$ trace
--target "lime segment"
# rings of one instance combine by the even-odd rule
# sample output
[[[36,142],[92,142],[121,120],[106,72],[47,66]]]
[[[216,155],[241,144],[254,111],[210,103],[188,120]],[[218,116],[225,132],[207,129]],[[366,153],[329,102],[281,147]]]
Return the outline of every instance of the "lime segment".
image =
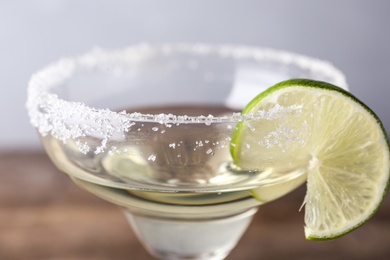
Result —
[[[316,240],[332,239],[348,233],[367,221],[374,213],[383,199],[388,185],[389,177],[389,143],[381,122],[375,113],[349,92],[328,83],[303,79],[292,79],[275,85],[259,95],[250,102],[243,111],[243,114],[256,114],[283,108],[294,108],[284,115],[257,120],[248,120],[239,123],[232,137],[231,153],[235,164],[243,170],[263,170],[287,173],[299,169],[304,169],[307,174],[307,191],[305,199],[305,234],[307,239]],[[254,196],[261,193],[261,188],[251,191]]]

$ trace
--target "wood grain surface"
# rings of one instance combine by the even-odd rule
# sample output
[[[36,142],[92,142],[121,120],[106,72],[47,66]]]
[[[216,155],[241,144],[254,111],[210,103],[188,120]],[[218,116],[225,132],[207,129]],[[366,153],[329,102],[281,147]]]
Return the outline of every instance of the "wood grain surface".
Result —
[[[137,240],[119,209],[115,206],[96,197],[77,187],[67,176],[56,169],[45,154],[41,152],[0,152],[0,259],[81,259],[133,259],[137,260],[152,259]],[[305,240],[303,230],[303,212],[299,212],[306,188],[302,187],[292,193],[276,201],[261,207],[249,228],[237,246],[227,259],[334,259],[390,259],[390,201],[388,195],[376,214],[366,225],[343,237],[330,242],[313,242]]]

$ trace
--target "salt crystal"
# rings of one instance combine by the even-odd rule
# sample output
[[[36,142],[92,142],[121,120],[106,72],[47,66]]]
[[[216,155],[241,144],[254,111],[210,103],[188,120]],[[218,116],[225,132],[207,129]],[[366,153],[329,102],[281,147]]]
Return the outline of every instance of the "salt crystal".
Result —
[[[295,62],[298,67],[314,72],[318,71],[332,79],[332,83],[346,88],[347,85],[343,74],[326,62],[311,59],[286,52],[275,51],[270,49],[254,48],[243,46],[233,46],[227,45],[213,46],[202,44],[191,45],[181,44],[173,46],[169,45],[153,46],[146,44],[141,44],[120,50],[104,50],[97,48],[81,56],[74,58],[64,58],[34,74],[29,81],[27,106],[31,124],[36,127],[42,136],[49,135],[65,143],[70,139],[76,140],[86,136],[101,139],[101,144],[97,146],[92,142],[87,141],[83,143],[79,142],[77,146],[82,153],[87,153],[92,149],[96,153],[103,153],[110,145],[108,141],[115,137],[115,133],[128,132],[135,122],[142,124],[135,131],[142,132],[145,122],[151,122],[163,124],[167,127],[174,125],[198,123],[202,123],[208,125],[226,123],[229,130],[234,123],[251,120],[271,120],[287,118],[292,115],[299,114],[302,107],[298,105],[287,107],[276,106],[268,111],[263,111],[250,115],[243,115],[239,113],[234,113],[230,116],[216,117],[210,116],[206,117],[180,116],[169,114],[150,115],[138,113],[129,114],[125,111],[115,112],[108,109],[97,109],[78,102],[67,101],[53,92],[65,84],[73,75],[85,72],[106,71],[119,75],[128,69],[128,65],[142,61],[147,57],[156,54],[158,50],[164,55],[171,55],[175,52],[189,53],[195,59],[188,62],[189,69],[197,69],[199,65],[196,61],[196,56],[203,56],[211,53],[222,58],[243,59],[257,61],[270,60],[285,63]],[[290,133],[290,137],[282,140],[295,140],[301,143],[306,141],[294,131]],[[277,140],[276,136],[270,136],[271,140],[267,144],[264,140],[263,145],[281,145],[283,141]],[[216,77],[212,72],[204,73],[205,80],[214,81]],[[282,134],[287,129],[280,129],[276,134]],[[152,131],[158,131],[156,126]]]
[[[149,156],[148,159],[150,161],[155,161],[156,159],[156,155],[153,154]]]

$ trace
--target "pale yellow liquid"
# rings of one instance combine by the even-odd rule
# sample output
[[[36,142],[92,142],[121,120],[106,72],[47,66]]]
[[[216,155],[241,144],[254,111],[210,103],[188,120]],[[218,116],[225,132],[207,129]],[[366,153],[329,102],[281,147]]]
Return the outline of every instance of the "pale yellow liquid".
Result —
[[[58,168],[69,175],[77,185],[101,198],[113,203],[124,209],[125,215],[137,236],[151,254],[162,259],[197,259],[197,255],[209,259],[223,259],[236,244],[248,226],[259,205],[279,198],[302,184],[306,179],[305,173],[299,169],[285,173],[277,173],[256,171],[242,171],[232,164],[228,142],[235,125],[223,124],[164,125],[153,123],[138,123],[115,145],[127,148],[120,153],[110,152],[83,154],[72,139],[64,143],[50,136],[42,137],[43,144],[49,155]],[[214,115],[231,112],[217,107],[198,108],[188,107],[179,109],[170,107],[164,110],[148,111],[152,113],[193,114],[197,115],[212,111]],[[88,138],[92,143],[95,138]]]
[[[44,146],[53,161],[59,169],[73,177],[101,186],[106,186],[119,191],[126,190],[127,194],[146,200],[175,205],[212,205],[241,200],[251,197],[250,189],[258,189],[266,201],[273,200],[287,193],[305,181],[304,172],[298,169],[294,172],[282,173],[275,173],[266,175],[258,171],[241,171],[232,164],[229,149],[229,137],[234,129],[234,125],[218,124],[212,124],[208,126],[202,124],[164,125],[156,123],[137,123],[125,136],[122,141],[114,145],[126,149],[120,153],[113,153],[107,152],[96,154],[92,152],[85,154],[81,153],[73,140],[69,140],[65,143],[49,136],[42,138]],[[181,115],[207,115],[212,114],[216,116],[233,113],[226,108],[209,106],[205,107],[182,106],[148,109],[137,109],[136,112],[155,114],[159,113]],[[94,138],[89,138],[92,143]]]

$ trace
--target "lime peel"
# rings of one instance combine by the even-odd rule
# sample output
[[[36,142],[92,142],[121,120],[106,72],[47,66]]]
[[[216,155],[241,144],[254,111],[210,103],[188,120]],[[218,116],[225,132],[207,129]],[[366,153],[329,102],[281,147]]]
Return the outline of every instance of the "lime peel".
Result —
[[[288,172],[303,168],[307,173],[307,191],[304,202],[305,206],[305,237],[310,240],[327,240],[339,237],[350,232],[363,224],[374,215],[386,193],[390,174],[389,151],[389,142],[382,124],[377,115],[361,101],[347,91],[328,83],[305,79],[294,79],[278,83],[253,99],[243,110],[241,114],[248,114],[271,109],[277,105],[283,107],[302,105],[301,113],[282,119],[245,121],[238,123],[232,138],[231,152],[234,163],[243,170],[264,169],[272,168],[276,172]],[[260,187],[251,191],[254,197],[262,201],[269,201],[283,195],[299,185],[298,181],[295,185],[284,185],[275,186],[279,191],[275,193],[275,189],[269,188],[270,193]],[[270,133],[281,127],[292,136],[278,138],[275,146],[264,145]],[[295,145],[287,145],[291,140],[295,141],[301,138]]]

